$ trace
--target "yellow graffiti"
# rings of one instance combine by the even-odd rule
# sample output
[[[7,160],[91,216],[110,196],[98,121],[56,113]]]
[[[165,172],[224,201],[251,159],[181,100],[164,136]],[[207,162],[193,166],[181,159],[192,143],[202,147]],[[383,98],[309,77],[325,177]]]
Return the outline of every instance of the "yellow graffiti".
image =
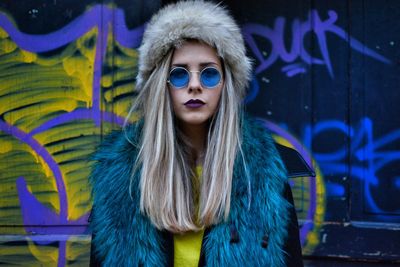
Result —
[[[314,179],[316,179],[316,208],[313,220],[313,229],[309,233],[306,238],[307,242],[305,247],[303,247],[303,253],[307,254],[311,254],[315,249],[320,242],[320,231],[323,225],[324,219],[326,212],[326,194],[324,180],[323,175],[317,163],[313,159],[313,165],[315,170],[316,176]]]
[[[0,252],[2,264],[6,266],[49,266],[47,265],[42,265],[42,263],[38,263],[38,259],[34,256],[28,246],[29,245],[11,246],[6,246],[0,245]],[[57,266],[53,263],[52,267],[53,266]]]
[[[6,141],[0,139],[0,154],[10,152],[12,149],[12,144],[10,142],[6,142]]]
[[[102,100],[102,107],[105,111],[112,112],[118,116],[125,117],[128,115],[129,108],[132,104],[134,100],[132,93],[134,90],[134,83],[137,71],[136,67],[138,62],[138,55],[137,50],[124,47],[117,43],[115,43],[115,49],[120,53],[108,53],[105,60],[105,67],[115,69],[111,72],[102,73],[101,85],[104,90],[104,94]],[[137,119],[133,117],[133,121]]]
[[[28,187],[28,191],[32,192],[42,204],[57,212],[59,211],[59,202],[56,189],[54,177],[45,173],[49,170],[44,168],[36,153],[27,145],[8,135],[3,135],[0,131],[0,140],[4,143],[9,143],[12,149],[5,153],[0,153],[0,183],[1,181],[0,192],[1,196],[0,201],[0,225],[23,225],[21,213],[18,207],[19,201],[16,186],[16,179],[23,176],[27,182]]]
[[[0,38],[3,39],[7,38],[9,36],[7,32],[2,28],[0,28]]]
[[[57,264],[58,254],[58,249],[57,247],[47,246],[38,246],[28,239],[28,247],[33,256],[40,262],[46,264],[50,266],[51,265],[55,266]]]
[[[97,35],[97,29],[93,29],[92,31],[87,34],[86,38],[80,38],[76,43],[77,48],[82,56],[78,57],[68,57],[63,60],[63,66],[66,73],[72,78],[76,78],[80,83],[79,89],[83,89],[86,98],[87,108],[92,105],[91,101],[92,97],[93,84],[93,80],[94,62],[96,49],[91,48],[87,46],[88,40],[95,39]]]
[[[66,260],[72,262],[76,262],[80,265],[76,264],[74,265],[83,266],[89,266],[90,252],[90,244],[91,240],[90,239],[86,240],[83,240],[75,237],[71,237],[66,247]]]
[[[310,189],[310,179],[315,179],[316,189],[316,208],[312,222],[313,226],[312,230],[307,233],[306,240],[305,244],[302,244],[303,254],[310,254],[320,242],[320,238],[319,233],[324,221],[324,217],[326,212],[326,194],[325,190],[324,179],[319,167],[317,163],[313,159],[312,164],[314,168],[316,173],[316,178],[304,177],[296,177],[296,185],[300,184],[301,189],[293,188],[293,194],[295,202],[295,206],[298,208],[301,207],[301,211],[297,213],[299,220],[306,220],[309,208],[310,199],[307,193]],[[287,147],[294,148],[293,144],[286,139],[281,136],[273,135],[274,140],[278,143]],[[304,223],[312,223],[306,221]]]

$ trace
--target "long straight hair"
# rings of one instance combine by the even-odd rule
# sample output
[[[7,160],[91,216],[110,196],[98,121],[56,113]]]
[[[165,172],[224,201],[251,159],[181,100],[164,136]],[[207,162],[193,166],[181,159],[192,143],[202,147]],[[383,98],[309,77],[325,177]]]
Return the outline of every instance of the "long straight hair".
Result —
[[[224,63],[224,87],[222,91],[218,109],[210,120],[202,172],[200,179],[201,183],[199,203],[195,203],[192,185],[192,180],[194,176],[194,166],[191,153],[192,149],[189,143],[181,131],[175,118],[167,85],[167,78],[173,53],[172,49],[157,66],[142,87],[138,89],[139,93],[129,113],[128,118],[138,111],[143,118],[143,127],[138,146],[140,147],[132,175],[140,169],[140,209],[158,229],[165,229],[172,232],[184,232],[190,230],[198,230],[227,219],[230,209],[233,173],[234,164],[237,154],[241,149],[240,119],[241,115],[241,97],[234,88],[230,69]]]

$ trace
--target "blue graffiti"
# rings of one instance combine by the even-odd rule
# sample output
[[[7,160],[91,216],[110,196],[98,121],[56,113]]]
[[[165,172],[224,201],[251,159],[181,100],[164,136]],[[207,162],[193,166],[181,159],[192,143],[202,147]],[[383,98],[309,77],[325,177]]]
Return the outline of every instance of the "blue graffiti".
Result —
[[[301,73],[305,73],[307,65],[325,65],[332,79],[334,75],[327,42],[327,34],[330,33],[335,35],[349,44],[351,48],[360,53],[386,64],[391,64],[390,60],[372,50],[364,45],[359,41],[352,37],[344,30],[335,24],[338,18],[337,13],[332,10],[328,11],[328,19],[322,20],[319,15],[317,10],[311,10],[306,21],[301,22],[298,18],[294,19],[292,23],[292,41],[290,49],[286,49],[285,42],[285,31],[286,19],[282,17],[277,17],[272,28],[258,24],[250,23],[243,26],[242,30],[245,40],[253,53],[260,63],[256,68],[256,75],[267,69],[279,59],[287,63],[291,63],[281,68],[282,72],[285,72],[287,77],[292,77]],[[321,58],[312,57],[304,45],[304,39],[307,34],[314,34],[318,43],[321,54]],[[259,48],[256,43],[255,36],[267,39],[271,44],[271,51],[268,53]],[[301,62],[294,62],[299,59]]]
[[[334,120],[324,121],[312,126],[305,126],[303,134],[303,141],[305,146],[311,148],[311,144],[320,134],[334,133],[338,133],[351,140],[350,145],[346,145],[335,150],[324,153],[313,151],[313,155],[324,173],[328,173],[334,175],[346,175],[350,172],[351,177],[359,179],[364,181],[364,187],[363,192],[366,199],[371,210],[377,213],[382,213],[386,212],[378,206],[371,191],[372,187],[377,187],[383,180],[377,174],[390,164],[400,164],[400,150],[386,150],[389,146],[400,140],[400,129],[391,132],[379,138],[374,138],[373,133],[373,122],[368,118],[363,118],[357,127],[352,127],[341,121]],[[343,189],[337,184],[331,183],[327,189],[332,189],[332,194],[338,196],[344,193]],[[400,188],[400,176],[391,177],[395,188]],[[350,169],[347,161],[349,158],[352,161]],[[400,212],[400,209],[391,212]]]
[[[339,184],[330,182],[326,182],[326,191],[328,192],[329,196],[341,197],[345,195],[345,190],[344,186],[343,186]]]
[[[396,188],[400,188],[400,177],[395,177],[395,182],[394,183],[396,187]]]

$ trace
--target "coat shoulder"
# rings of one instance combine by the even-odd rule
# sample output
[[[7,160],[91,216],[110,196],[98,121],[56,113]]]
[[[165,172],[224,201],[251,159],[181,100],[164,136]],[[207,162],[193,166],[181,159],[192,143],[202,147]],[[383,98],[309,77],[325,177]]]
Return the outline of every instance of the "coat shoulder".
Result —
[[[287,172],[280,155],[276,147],[276,143],[272,137],[270,132],[266,127],[262,125],[262,122],[249,115],[246,115],[243,121],[242,131],[242,147],[244,154],[247,159],[248,164],[253,165],[254,169],[260,170],[264,173],[280,173],[275,177],[282,181],[285,181],[287,177]]]
[[[260,147],[263,151],[275,156],[280,159],[277,161],[281,161],[285,167],[288,177],[299,177],[310,176],[315,177],[315,172],[312,167],[306,161],[298,151],[293,148],[280,144],[273,139],[269,130],[264,126],[264,122],[250,117],[250,118],[245,120],[245,124],[244,129],[246,129],[243,135],[247,135],[246,140],[251,140],[250,145],[254,147]]]
[[[139,211],[136,190],[129,191],[133,177],[137,178],[137,176],[132,176],[132,169],[135,163],[137,155],[137,145],[140,125],[131,125],[122,130],[114,131],[106,135],[91,158],[92,162],[91,171],[89,178],[89,182],[91,187],[93,206],[91,214],[90,228],[93,234],[92,247],[93,258],[105,264],[120,258],[126,259],[130,258],[127,253],[123,258],[121,255],[127,252],[121,248],[125,245],[121,241],[130,233],[128,230],[131,223],[131,218]],[[134,211],[131,213],[120,211]]]

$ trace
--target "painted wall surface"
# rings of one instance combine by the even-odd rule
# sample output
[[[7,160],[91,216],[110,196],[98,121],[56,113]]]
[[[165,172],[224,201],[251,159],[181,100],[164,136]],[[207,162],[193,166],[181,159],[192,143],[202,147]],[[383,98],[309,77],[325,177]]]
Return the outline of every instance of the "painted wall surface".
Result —
[[[266,128],[271,130],[277,142],[295,148],[316,171],[317,177],[295,178],[291,181],[301,228],[300,232],[304,255],[395,261],[400,259],[400,114],[399,102],[400,68],[400,2],[395,0],[379,1],[285,1],[230,1],[226,3],[240,22],[250,56],[254,57],[254,76],[246,101],[247,110],[262,120]],[[91,205],[87,178],[90,168],[89,156],[107,132],[120,127],[136,94],[134,84],[137,65],[137,51],[146,21],[162,3],[158,1],[53,1],[3,1],[0,5],[0,250],[0,264],[61,266],[88,265],[90,249],[90,233],[86,227]]]
[[[305,255],[359,259],[374,259],[400,262],[400,187],[399,183],[400,171],[400,110],[399,104],[400,66],[399,32],[400,1],[287,1],[248,1],[245,6],[239,1],[234,1],[230,4],[241,24],[249,51],[255,60],[255,70],[253,84],[247,99],[247,108],[251,113],[272,123],[290,136],[278,135],[290,143],[297,143],[296,148],[313,161],[318,175],[315,179],[293,179],[296,202],[302,223],[301,236]],[[304,186],[304,180],[310,182]]]

